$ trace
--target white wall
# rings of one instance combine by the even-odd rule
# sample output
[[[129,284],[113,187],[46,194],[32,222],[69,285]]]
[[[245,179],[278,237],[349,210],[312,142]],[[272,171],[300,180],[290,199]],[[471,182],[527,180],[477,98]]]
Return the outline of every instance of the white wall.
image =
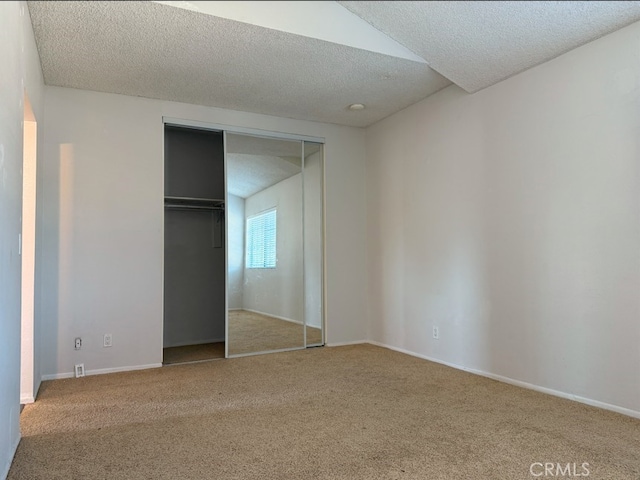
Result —
[[[295,322],[302,322],[304,311],[303,283],[302,226],[302,174],[296,174],[245,199],[245,217],[248,218],[267,210],[276,209],[276,268],[256,269],[244,268],[243,308]]]
[[[245,201],[243,198],[229,194],[227,196],[226,214],[228,215],[228,233],[227,238],[228,244],[227,248],[228,260],[228,309],[242,309],[243,303],[244,266],[245,218]]]
[[[22,123],[23,119],[22,98],[22,65],[20,56],[21,42],[20,16],[22,7],[16,2],[3,2],[0,6],[0,62],[7,73],[0,76],[0,129],[0,312],[0,433],[0,479],[5,477],[19,439],[19,393],[20,371],[20,308],[21,262],[18,250],[18,236],[21,230],[22,154]]]
[[[44,81],[29,12],[25,2],[20,2],[23,7],[22,25],[24,84],[26,93],[29,99],[37,129],[36,164],[36,203],[35,276],[40,275],[39,265],[42,259],[40,250],[41,236],[41,216],[42,206],[38,198],[38,193],[42,187],[42,178],[39,171],[44,161],[43,147],[45,126],[44,111],[44,100],[45,92]],[[34,400],[39,389],[42,377],[41,349],[42,341],[42,329],[41,325],[42,317],[39,285],[35,277],[34,279],[35,285],[34,298],[33,339],[22,339],[27,342],[31,341],[33,353],[33,385],[32,392]]]
[[[327,207],[327,339],[334,343],[364,340],[366,333],[366,308],[365,205],[364,131],[359,129],[190,105],[56,87],[46,87],[45,165],[40,169],[44,180],[41,198],[43,210],[42,274],[39,278],[44,328],[43,363],[47,377],[71,373],[75,363],[84,363],[87,372],[160,364],[162,352],[163,171],[163,133],[162,116],[325,138]],[[113,348],[101,348],[103,333],[113,334]],[[77,336],[83,337],[82,351],[73,350],[73,340]]]
[[[144,108],[148,104],[118,97],[47,87],[46,103],[45,162],[42,172],[44,183],[41,193],[44,220],[42,250],[43,254],[42,299],[44,342],[42,355],[45,375],[73,372],[73,364],[84,363],[87,372],[102,369],[160,364],[162,351],[163,180],[162,129],[161,115],[158,108]],[[113,347],[102,348],[103,336],[106,332],[112,334]],[[82,337],[82,350],[74,351],[74,337]]]
[[[23,145],[23,98],[26,91],[31,100],[36,119],[42,119],[42,80],[26,5],[22,2],[1,2],[0,7],[0,63],[3,72],[0,76],[0,162],[0,478],[5,478],[19,440],[21,310],[21,260],[18,247],[18,236],[21,231]]]
[[[453,86],[367,129],[367,167],[371,340],[459,366],[538,386],[627,413],[640,413],[640,152],[638,146],[640,119],[640,24],[635,24],[471,96]],[[432,326],[440,328],[440,340],[432,339]]]

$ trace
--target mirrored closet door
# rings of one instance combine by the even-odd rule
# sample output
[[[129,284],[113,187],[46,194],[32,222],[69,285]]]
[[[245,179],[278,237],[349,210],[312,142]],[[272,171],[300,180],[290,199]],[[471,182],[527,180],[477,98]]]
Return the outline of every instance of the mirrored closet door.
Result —
[[[322,144],[285,139],[225,132],[226,161],[227,225],[227,281],[228,287],[227,356],[237,356],[274,351],[295,349],[323,344],[323,281],[322,152]]]

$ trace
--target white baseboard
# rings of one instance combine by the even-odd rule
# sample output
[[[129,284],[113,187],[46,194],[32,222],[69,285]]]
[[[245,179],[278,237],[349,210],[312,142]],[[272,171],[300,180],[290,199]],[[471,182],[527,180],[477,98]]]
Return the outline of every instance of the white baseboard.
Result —
[[[415,357],[419,358],[451,367],[456,369],[465,371],[469,371],[468,369],[462,366],[435,358],[414,352],[401,348],[385,344],[380,342],[370,340],[366,342],[366,343],[385,348],[405,354]]]
[[[358,341],[337,342],[332,342],[324,344],[328,347],[337,347],[353,345],[358,345],[360,344],[371,343],[365,340],[356,340]]]
[[[20,404],[27,405],[25,404],[30,404],[35,402],[35,398],[31,395],[26,395],[22,396],[21,394],[20,400]]]
[[[42,381],[55,380],[68,378],[72,378],[75,376],[73,372],[63,372],[65,373],[50,374],[46,374],[42,376]]]
[[[156,364],[148,364],[144,365],[120,367],[100,369],[88,370],[84,371],[86,376],[92,375],[96,375],[131,371],[162,367],[161,362]],[[43,375],[42,380],[52,380],[70,378],[74,378],[75,376],[74,372],[66,372],[62,373]]]
[[[240,310],[243,310],[262,315],[267,316],[285,321],[301,325],[304,323],[302,321],[296,320],[289,318],[268,313],[251,309],[245,308],[244,308]]]
[[[6,464],[0,470],[0,479],[5,479],[7,477],[16,452],[21,439],[20,434],[14,442],[14,444],[10,450],[11,453]]]
[[[495,380],[512,385],[532,390],[581,403],[603,409],[640,419],[640,411],[630,409],[560,391],[517,380],[507,377],[476,369],[466,367],[400,348],[369,340],[367,343],[403,353],[412,356],[444,365],[460,370]]]
[[[640,419],[640,411],[638,411],[603,402],[556,390],[521,381],[479,370],[471,369],[466,369],[466,371],[482,376],[516,386],[537,391],[543,393],[574,401],[588,405],[622,414],[632,417]]]
[[[241,311],[243,310],[249,312],[267,316],[300,325],[301,325],[305,322],[299,320],[295,320],[290,318],[285,317],[276,315],[269,313],[251,309],[243,308],[236,308],[232,309],[229,309],[229,311]],[[307,324],[307,328],[308,327],[320,329],[323,327],[321,325],[317,325]]]

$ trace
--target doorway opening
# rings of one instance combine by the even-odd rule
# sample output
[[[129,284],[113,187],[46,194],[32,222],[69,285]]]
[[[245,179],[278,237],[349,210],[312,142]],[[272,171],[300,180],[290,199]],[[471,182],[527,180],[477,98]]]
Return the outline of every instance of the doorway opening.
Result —
[[[225,348],[225,303],[226,299],[225,236],[225,186],[223,132],[178,127],[165,125],[164,150],[165,172],[164,225],[164,298],[163,365],[224,358]]]
[[[34,324],[35,259],[36,217],[36,178],[37,156],[37,123],[28,97],[25,91],[24,98],[23,143],[23,183],[22,206],[22,228],[20,242],[21,262],[22,266],[21,283],[21,369],[20,404],[34,403],[36,391],[34,348],[35,329]]]

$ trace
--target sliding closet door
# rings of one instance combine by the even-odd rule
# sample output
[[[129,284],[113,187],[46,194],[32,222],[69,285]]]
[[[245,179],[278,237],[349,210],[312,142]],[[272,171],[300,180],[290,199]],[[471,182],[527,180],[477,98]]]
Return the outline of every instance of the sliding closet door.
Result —
[[[228,299],[227,350],[229,356],[235,356],[324,345],[323,246],[324,231],[323,208],[323,144],[306,141],[226,132],[226,143],[228,256]]]
[[[224,341],[225,331],[226,302],[224,208],[224,156],[223,137],[221,132],[165,126],[165,233],[164,296],[164,348]]]
[[[302,163],[303,145],[301,141],[226,133],[227,163],[228,225],[229,257],[228,264],[229,291],[228,334],[227,349],[230,356],[244,355],[270,351],[304,348],[304,313],[303,188]]]

